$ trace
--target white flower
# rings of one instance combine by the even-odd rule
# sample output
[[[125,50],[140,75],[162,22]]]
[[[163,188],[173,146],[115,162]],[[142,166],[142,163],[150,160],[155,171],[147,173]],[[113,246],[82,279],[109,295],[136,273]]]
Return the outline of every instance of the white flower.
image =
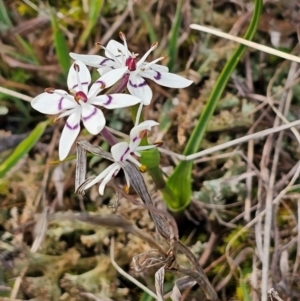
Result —
[[[108,167],[103,171],[93,180],[87,184],[84,188],[84,190],[89,188],[95,184],[101,181],[99,188],[99,194],[103,195],[106,184],[114,177],[116,176],[122,167],[122,162],[125,162],[127,160],[133,163],[138,166],[143,171],[145,167],[136,159],[132,155],[140,156],[139,151],[140,151],[156,147],[156,145],[139,146],[142,138],[146,135],[146,131],[151,129],[152,126],[158,125],[158,123],[154,121],[145,121],[140,124],[132,129],[130,133],[130,143],[124,142],[118,143],[111,147],[111,152],[114,162],[113,164]],[[124,172],[128,189],[130,186],[130,177],[124,169],[124,171]]]
[[[76,60],[80,60],[87,65],[98,68],[99,74],[108,74],[113,71],[118,70],[122,70],[123,74],[129,74],[127,88],[131,94],[141,98],[143,105],[149,105],[152,98],[152,91],[144,78],[147,78],[152,80],[158,84],[166,87],[175,88],[183,88],[192,84],[192,81],[178,75],[170,73],[168,67],[156,64],[158,62],[166,58],[162,56],[149,63],[145,62],[146,59],[151,52],[156,48],[157,48],[158,42],[153,43],[151,47],[138,62],[137,59],[138,54],[132,53],[128,50],[125,36],[121,31],[120,36],[125,45],[123,45],[113,39],[108,43],[106,48],[101,46],[105,51],[105,57],[94,55],[87,55],[70,53],[71,57]]]
[[[106,121],[102,111],[95,106],[101,106],[110,109],[126,107],[134,105],[142,101],[138,98],[130,95],[122,94],[110,94],[97,96],[97,94],[105,88],[112,86],[122,75],[121,71],[114,70],[101,77],[93,84],[88,91],[88,87],[91,82],[91,76],[89,71],[84,63],[80,61],[75,61],[70,68],[67,81],[68,88],[72,94],[62,90],[50,88],[46,89],[46,92],[39,95],[32,100],[31,104],[33,108],[42,113],[53,115],[60,114],[57,118],[69,116],[62,132],[59,145],[59,156],[60,160],[64,160],[67,156],[74,142],[80,131],[80,120],[82,120],[85,127],[91,134],[95,135],[99,133],[105,125]]]

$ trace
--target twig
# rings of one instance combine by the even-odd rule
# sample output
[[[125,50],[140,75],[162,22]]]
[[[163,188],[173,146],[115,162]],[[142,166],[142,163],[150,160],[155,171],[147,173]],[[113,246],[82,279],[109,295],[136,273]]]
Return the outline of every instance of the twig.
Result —
[[[300,63],[300,57],[292,55],[272,48],[267,46],[263,45],[238,37],[223,32],[217,29],[209,27],[196,24],[192,24],[189,26],[193,29],[201,31],[221,37],[247,46],[267,53],[283,58]]]
[[[233,260],[230,255],[230,249],[234,241],[242,234],[248,229],[250,228],[258,222],[258,220],[264,216],[266,212],[266,209],[264,209],[250,222],[246,225],[234,235],[228,243],[225,250],[225,254],[227,259],[229,263],[233,262]],[[290,182],[277,196],[273,201],[272,204],[274,205],[278,204],[281,199],[292,187],[295,182],[298,178],[300,174],[300,162],[298,162],[297,165],[297,169],[293,177]]]
[[[208,279],[203,269],[200,265],[199,263],[192,252],[191,252],[189,248],[179,241],[175,241],[177,242],[174,242],[174,247],[178,248],[189,260],[191,263],[193,267],[197,272],[196,274],[194,271],[192,275],[191,272],[193,271],[185,269],[185,274],[190,276],[194,278],[205,293],[206,296],[208,300],[217,301],[219,300],[218,296],[215,290]],[[184,270],[180,268],[179,272],[181,269],[181,273]]]
[[[151,296],[156,299],[157,299],[157,295],[141,283],[134,278],[119,267],[114,258],[114,237],[111,238],[110,253],[110,259],[112,264],[119,273],[130,281],[136,285]]]
[[[26,95],[21,93],[17,92],[14,91],[0,86],[0,92],[6,94],[23,100],[26,101],[30,102],[32,99],[32,97]]]
[[[272,203],[276,178],[277,169],[283,136],[283,132],[281,132],[276,142],[272,165],[269,181],[266,198],[266,213],[264,227],[264,242],[263,249],[262,272],[261,297],[263,301],[267,300],[267,295],[269,272],[269,266],[270,252],[269,252],[271,237],[272,220],[273,212],[273,205]],[[287,91],[283,96],[280,105],[279,109],[277,111],[281,115],[277,114],[274,124],[277,125],[280,123],[280,118],[287,114],[289,110],[290,102],[292,95],[288,89]],[[296,72],[297,63],[292,63],[287,80],[287,84],[291,81],[293,77]],[[299,133],[296,132],[296,137],[299,137]],[[269,150],[267,150],[267,156],[269,156]],[[284,111],[284,115],[280,113]],[[267,161],[266,166],[269,165]],[[271,136],[268,137],[272,140]],[[277,249],[275,244],[275,250]]]
[[[275,127],[268,129],[252,134],[247,135],[243,137],[215,146],[199,152],[186,156],[182,155],[166,150],[162,148],[158,148],[161,153],[165,153],[171,156],[174,156],[181,160],[186,161],[188,161],[193,160],[198,158],[230,147],[246,142],[251,141],[249,140],[259,139],[268,135],[286,130],[300,125],[300,120],[297,120],[290,123]]]

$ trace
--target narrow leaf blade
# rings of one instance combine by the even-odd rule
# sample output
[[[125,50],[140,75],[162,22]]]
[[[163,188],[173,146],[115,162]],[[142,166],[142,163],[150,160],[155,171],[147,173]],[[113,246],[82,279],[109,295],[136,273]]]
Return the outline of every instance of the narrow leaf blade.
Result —
[[[19,160],[25,156],[34,146],[43,134],[46,128],[49,123],[48,119],[47,121],[41,122],[39,123],[26,139],[23,140],[16,148],[13,152],[0,166],[0,178],[4,176],[9,170],[17,164]]]
[[[54,42],[57,56],[60,66],[65,76],[67,76],[70,66],[70,60],[68,46],[65,37],[63,33],[59,28],[59,24],[55,15],[52,12],[51,17],[51,21],[53,33]]]

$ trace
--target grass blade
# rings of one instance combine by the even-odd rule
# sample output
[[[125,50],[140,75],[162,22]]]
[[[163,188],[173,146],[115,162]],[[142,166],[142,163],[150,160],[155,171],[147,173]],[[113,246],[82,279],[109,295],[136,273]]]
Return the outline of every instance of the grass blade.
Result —
[[[62,31],[60,30],[58,21],[54,13],[51,13],[51,21],[53,33],[54,43],[56,51],[56,52],[60,66],[64,75],[67,76],[70,66],[70,60],[68,46],[64,35]]]
[[[246,49],[246,46],[240,44],[232,56],[227,62],[222,71],[211,93],[206,106],[203,111],[196,126],[193,131],[185,149],[184,155],[189,155],[198,151],[206,130],[207,125],[228,82],[232,73],[235,69],[236,66]],[[181,211],[189,205],[191,196],[191,175],[193,163],[192,161],[181,161],[177,166],[168,181],[166,187],[163,192],[164,194],[164,198],[170,210],[175,211]],[[255,0],[255,9],[249,26],[244,38],[248,40],[251,40],[256,32],[262,7],[262,0]]]
[[[151,16],[149,16],[149,13],[144,11],[145,10],[140,10],[140,15],[146,27],[148,35],[149,35],[151,44],[152,44],[157,41],[158,41],[158,39],[153,26],[153,21],[151,20]]]
[[[170,70],[173,70],[177,57],[178,49],[177,50],[177,45],[179,34],[180,26],[182,18],[182,12],[183,0],[178,0],[177,5],[176,12],[174,22],[171,31],[171,36],[169,42],[169,59],[168,66]]]
[[[86,41],[88,38],[95,25],[96,25],[100,15],[104,2],[103,0],[92,0],[94,1],[89,1],[89,7],[88,22],[86,27],[81,36],[79,40],[79,44],[81,47],[85,45]]]
[[[4,177],[5,174],[18,163],[19,160],[23,157],[30,151],[40,138],[44,132],[46,128],[49,123],[49,120],[44,121],[39,123],[30,134],[29,136],[20,143],[12,153],[0,166],[0,178]]]
[[[12,28],[12,24],[9,17],[7,10],[3,1],[4,0],[0,0],[0,32],[6,31],[7,30],[11,28]]]
[[[241,293],[242,291],[243,300],[246,301],[251,301],[251,298],[248,292],[246,284],[244,279],[241,277],[239,281],[240,285]]]
[[[0,33],[8,30],[12,28],[13,26],[8,13],[5,5],[3,1],[4,0],[0,0]],[[28,42],[27,42],[23,39],[17,34],[15,34],[15,36],[16,40],[27,54],[30,57],[26,59],[28,60],[28,61],[35,64],[39,64],[33,49]]]

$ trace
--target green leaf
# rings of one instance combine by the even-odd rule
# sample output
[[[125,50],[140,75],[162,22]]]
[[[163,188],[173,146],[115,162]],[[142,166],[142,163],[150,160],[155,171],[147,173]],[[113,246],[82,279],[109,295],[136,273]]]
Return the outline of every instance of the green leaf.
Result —
[[[16,39],[24,51],[26,52],[27,56],[27,57],[22,56],[22,60],[24,60],[24,61],[38,65],[40,64],[37,58],[37,56],[32,46],[21,37],[22,36],[16,35]]]
[[[12,28],[12,24],[9,17],[7,10],[3,1],[4,0],[0,0],[0,32],[2,32],[11,28]]]
[[[79,45],[84,46],[86,42],[86,41],[90,35],[91,32],[97,23],[98,19],[99,19],[104,2],[103,0],[91,0],[89,1],[89,5],[88,20],[87,25],[84,30],[79,39]]]
[[[247,289],[247,287],[243,276],[241,272],[240,275],[241,273],[239,281],[240,287],[242,293],[243,299],[245,301],[251,301],[251,298]]]
[[[158,41],[158,39],[155,32],[153,25],[153,20],[152,22],[151,17],[148,12],[144,11],[145,10],[140,10],[140,16],[142,19],[146,27],[148,35],[149,35],[151,43],[152,44],[157,41]]]
[[[184,151],[184,155],[189,155],[198,151],[205,133],[208,124],[220,98],[230,78],[232,73],[235,69],[237,64],[241,58],[246,49],[245,45],[239,45],[238,47],[232,56],[227,62],[222,71],[211,93],[206,106],[203,111],[196,126],[193,131]],[[166,187],[163,192],[165,200],[169,209],[176,212],[184,210],[189,205],[192,191],[191,186],[192,179],[191,177],[193,162],[191,161],[181,161],[176,167],[173,173],[168,180]],[[251,22],[244,38],[251,41],[257,29],[257,28],[262,7],[262,0],[255,0],[255,7]]]
[[[46,128],[49,123],[49,120],[47,120],[43,122],[40,122],[30,134],[27,138],[26,138],[16,147],[12,153],[0,166],[0,178],[1,178],[12,168],[17,164],[19,160],[25,156],[34,146],[43,134]]]
[[[10,20],[8,12],[4,3],[3,0],[0,0],[0,32],[4,32],[12,28],[13,26],[11,20]],[[17,46],[21,46],[30,58],[29,61],[32,63],[39,64],[33,49],[29,43],[24,40],[17,34],[15,34],[15,37],[17,41],[20,45]],[[23,61],[24,59],[22,55]]]
[[[169,59],[168,66],[170,70],[173,70],[175,63],[177,59],[178,48],[177,45],[179,34],[180,26],[182,18],[182,12],[183,0],[179,0],[177,3],[176,13],[175,16],[171,31],[171,36],[169,42]]]
[[[60,66],[64,75],[67,76],[70,66],[70,61],[69,52],[66,40],[64,35],[62,31],[60,30],[58,21],[54,12],[52,12],[51,15],[51,20],[53,35],[56,52]]]
[[[140,298],[139,301],[153,301],[154,300],[152,296],[148,295],[145,291]]]

